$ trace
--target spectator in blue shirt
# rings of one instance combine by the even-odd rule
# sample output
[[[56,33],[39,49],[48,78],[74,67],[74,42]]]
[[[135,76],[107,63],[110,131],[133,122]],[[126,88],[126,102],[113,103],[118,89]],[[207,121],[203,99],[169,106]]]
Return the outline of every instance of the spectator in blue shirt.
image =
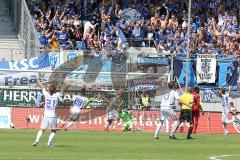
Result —
[[[40,37],[43,30],[42,29],[40,25],[37,25],[36,27],[36,31],[37,37]]]
[[[57,28],[55,29],[60,28],[61,22],[60,17],[61,16],[57,15],[52,19],[52,23],[51,23],[53,28]]]
[[[137,22],[136,22],[134,27],[132,31],[132,37],[135,38],[143,38],[142,31],[140,24]]]
[[[121,18],[118,23],[119,23],[119,27],[122,29],[126,29],[127,25],[126,23],[126,19],[125,18]]]
[[[101,59],[102,58],[100,46],[96,46],[94,49],[93,51],[92,49],[92,52],[90,56],[92,57],[90,58],[97,59]]]
[[[44,31],[42,31],[41,35],[39,37],[40,42],[43,48],[47,48],[48,43],[48,39],[46,35],[46,32]]]
[[[58,39],[60,46],[62,46],[64,49],[68,43],[68,36],[69,36],[67,31],[66,33],[66,28],[64,27],[62,27],[61,31],[56,31],[55,33]]]
[[[76,43],[76,41],[77,40],[73,39],[70,44],[68,48],[70,50],[80,50],[81,48],[80,43]]]

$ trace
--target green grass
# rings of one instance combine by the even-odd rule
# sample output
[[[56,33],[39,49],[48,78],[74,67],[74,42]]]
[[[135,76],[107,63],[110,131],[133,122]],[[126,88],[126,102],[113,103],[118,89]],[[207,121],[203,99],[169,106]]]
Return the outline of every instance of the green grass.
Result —
[[[0,160],[6,160],[10,159],[19,160],[31,160],[29,159],[38,160],[97,160],[208,160],[210,156],[228,155],[232,156],[219,158],[223,160],[240,160],[239,150],[240,139],[239,135],[231,135],[227,136],[221,135],[194,135],[194,140],[185,140],[185,134],[177,134],[179,140],[169,140],[167,135],[161,135],[159,141],[154,141],[151,133],[130,133],[110,132],[110,133],[91,131],[78,131],[58,132],[54,140],[54,148],[47,148],[46,144],[50,132],[45,133],[37,147],[31,147],[36,135],[37,130],[16,130],[0,130]]]

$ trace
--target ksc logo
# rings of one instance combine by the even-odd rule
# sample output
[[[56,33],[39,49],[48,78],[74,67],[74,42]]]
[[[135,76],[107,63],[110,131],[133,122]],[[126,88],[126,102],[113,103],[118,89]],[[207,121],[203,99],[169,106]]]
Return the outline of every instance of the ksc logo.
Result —
[[[203,97],[203,102],[210,102],[210,100],[211,100],[213,95],[213,91],[211,90],[204,90]]]
[[[211,61],[204,61],[202,64],[201,68],[203,72],[208,73],[210,70]]]
[[[34,58],[32,58],[28,60],[26,59],[21,60],[13,62],[8,62],[9,64],[9,68],[15,70],[13,69],[20,70],[35,69],[39,69],[39,65],[38,62],[35,61],[38,60],[38,57]]]

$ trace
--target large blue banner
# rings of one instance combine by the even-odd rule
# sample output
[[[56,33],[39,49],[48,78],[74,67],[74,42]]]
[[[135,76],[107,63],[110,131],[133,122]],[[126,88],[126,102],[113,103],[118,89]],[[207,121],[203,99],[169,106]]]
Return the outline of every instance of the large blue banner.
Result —
[[[238,63],[237,59],[226,59],[220,58],[222,59],[217,60],[217,65],[218,81],[218,85],[222,87],[227,86],[237,86],[238,78]]]
[[[0,62],[0,68],[3,69],[21,70],[35,70],[43,68],[49,67],[50,63],[49,62],[49,54],[44,54],[38,57],[32,58],[28,60],[29,59],[24,59],[13,62],[9,61],[5,62]]]
[[[38,57],[33,58],[29,59],[25,59],[13,62],[0,62],[0,69],[19,70],[41,70],[39,69],[53,70],[70,71],[66,74],[62,74],[42,73],[41,77],[47,80],[52,76],[56,76],[55,80],[60,79],[65,79],[63,78],[75,80],[77,84],[82,85],[83,83],[94,84],[113,84],[113,82],[118,84],[122,83],[125,84],[126,82],[127,65],[126,61],[117,64],[108,59],[82,59],[82,61],[72,61],[70,61],[79,58],[77,57],[82,57],[80,51],[66,51],[62,52],[54,52],[46,53]],[[37,73],[33,72],[27,72],[11,73],[6,71],[0,73],[0,84],[3,84],[7,86],[22,85],[36,85],[36,77]],[[82,73],[71,73],[71,71],[79,71]],[[116,74],[114,73],[122,73],[122,75]],[[101,73],[106,72],[103,74]]]
[[[197,84],[204,87],[205,86],[223,87],[232,86],[237,86],[238,76],[238,62],[236,58],[217,58],[216,78],[216,83],[212,84]],[[176,56],[174,59],[174,77],[176,77],[180,85],[185,85],[186,79],[186,70],[187,66],[186,59],[185,57]],[[189,85],[197,85],[196,72],[196,59],[194,58],[190,58],[189,65],[189,77],[188,79]]]
[[[174,77],[176,77],[178,81],[178,82],[180,85],[184,85],[186,80],[186,76],[187,64],[185,58],[181,57],[177,57],[175,58],[174,59]],[[190,58],[189,62],[188,75],[189,76],[188,79],[188,84],[193,85],[197,84],[196,73],[195,75],[196,71],[196,61],[194,61],[194,60]]]

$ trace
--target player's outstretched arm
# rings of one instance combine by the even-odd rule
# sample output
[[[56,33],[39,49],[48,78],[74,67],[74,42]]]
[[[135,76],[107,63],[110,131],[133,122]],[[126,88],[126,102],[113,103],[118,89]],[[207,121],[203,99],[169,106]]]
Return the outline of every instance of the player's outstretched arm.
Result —
[[[42,89],[45,89],[45,87],[41,82],[40,77],[37,77],[37,82],[38,86]]]

